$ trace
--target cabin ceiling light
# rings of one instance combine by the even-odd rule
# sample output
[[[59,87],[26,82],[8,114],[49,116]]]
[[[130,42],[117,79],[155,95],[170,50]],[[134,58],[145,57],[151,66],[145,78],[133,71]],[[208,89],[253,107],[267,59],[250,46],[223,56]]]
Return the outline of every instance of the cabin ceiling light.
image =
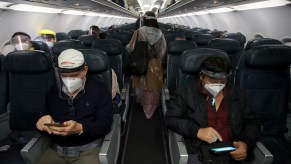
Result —
[[[10,5],[13,3],[4,2],[0,2],[0,8],[4,9],[8,8],[6,7]]]
[[[9,9],[21,11],[38,12],[47,13],[58,13],[62,11],[61,9],[50,8],[44,7],[35,6],[23,4],[14,4],[16,5],[12,5],[7,8]]]
[[[198,11],[200,12],[196,12],[195,15],[201,15],[210,14],[206,11]]]
[[[228,12],[235,11],[231,8],[218,8],[216,9],[208,10],[209,13],[217,13]]]
[[[75,15],[85,15],[86,13],[81,11],[73,10],[65,10],[60,13],[64,14]]]
[[[272,7],[283,6],[291,3],[290,1],[284,0],[268,0],[270,1],[265,1],[253,3],[245,4],[243,5],[233,6],[234,11],[235,10],[248,10],[252,9],[267,8]]]
[[[44,7],[37,6],[22,4],[15,4],[17,5],[13,5],[8,8],[10,9],[22,11],[36,12],[47,13],[58,13],[62,11],[63,10],[59,9]]]

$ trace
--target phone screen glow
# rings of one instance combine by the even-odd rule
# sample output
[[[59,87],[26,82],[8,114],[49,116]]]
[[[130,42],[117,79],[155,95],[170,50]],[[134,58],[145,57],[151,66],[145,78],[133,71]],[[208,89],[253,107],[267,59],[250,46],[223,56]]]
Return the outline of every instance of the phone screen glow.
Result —
[[[236,149],[235,147],[223,147],[221,148],[213,148],[212,150],[216,152],[227,151],[237,150]]]

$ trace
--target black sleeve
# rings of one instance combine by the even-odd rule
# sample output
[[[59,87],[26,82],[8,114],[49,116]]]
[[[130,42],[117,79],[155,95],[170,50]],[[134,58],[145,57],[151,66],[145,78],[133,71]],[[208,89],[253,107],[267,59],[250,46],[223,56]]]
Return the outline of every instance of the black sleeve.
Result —
[[[82,124],[83,128],[83,132],[82,136],[90,136],[94,137],[98,136],[104,136],[108,133],[110,132],[114,111],[113,111],[111,95],[107,89],[105,88],[107,87],[99,87],[98,97],[96,97],[97,104],[96,105],[96,119],[92,122],[83,122]]]
[[[186,97],[189,96],[186,88],[179,88],[174,94],[173,98],[170,101],[168,106],[167,107],[167,111],[165,116],[166,122],[167,127],[185,137],[189,137],[194,138],[192,137],[197,137],[197,134],[200,127],[193,121],[185,117],[186,113],[187,106],[186,101],[187,103]]]

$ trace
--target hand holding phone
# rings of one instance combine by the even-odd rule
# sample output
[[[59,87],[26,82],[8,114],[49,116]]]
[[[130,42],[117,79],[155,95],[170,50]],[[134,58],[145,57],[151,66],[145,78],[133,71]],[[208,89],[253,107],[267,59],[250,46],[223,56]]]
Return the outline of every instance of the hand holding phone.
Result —
[[[59,123],[55,122],[57,123],[44,123],[44,125],[48,127],[52,126],[57,127],[64,127],[64,124],[63,123]]]

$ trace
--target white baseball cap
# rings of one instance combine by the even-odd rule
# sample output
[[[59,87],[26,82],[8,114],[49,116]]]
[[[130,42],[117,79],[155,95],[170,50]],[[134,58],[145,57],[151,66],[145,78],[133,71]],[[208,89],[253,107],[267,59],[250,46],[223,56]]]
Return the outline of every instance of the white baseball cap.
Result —
[[[81,70],[84,66],[85,65],[84,58],[83,54],[79,51],[74,49],[69,49],[62,51],[58,58],[58,62],[59,72],[64,73],[75,72]]]

